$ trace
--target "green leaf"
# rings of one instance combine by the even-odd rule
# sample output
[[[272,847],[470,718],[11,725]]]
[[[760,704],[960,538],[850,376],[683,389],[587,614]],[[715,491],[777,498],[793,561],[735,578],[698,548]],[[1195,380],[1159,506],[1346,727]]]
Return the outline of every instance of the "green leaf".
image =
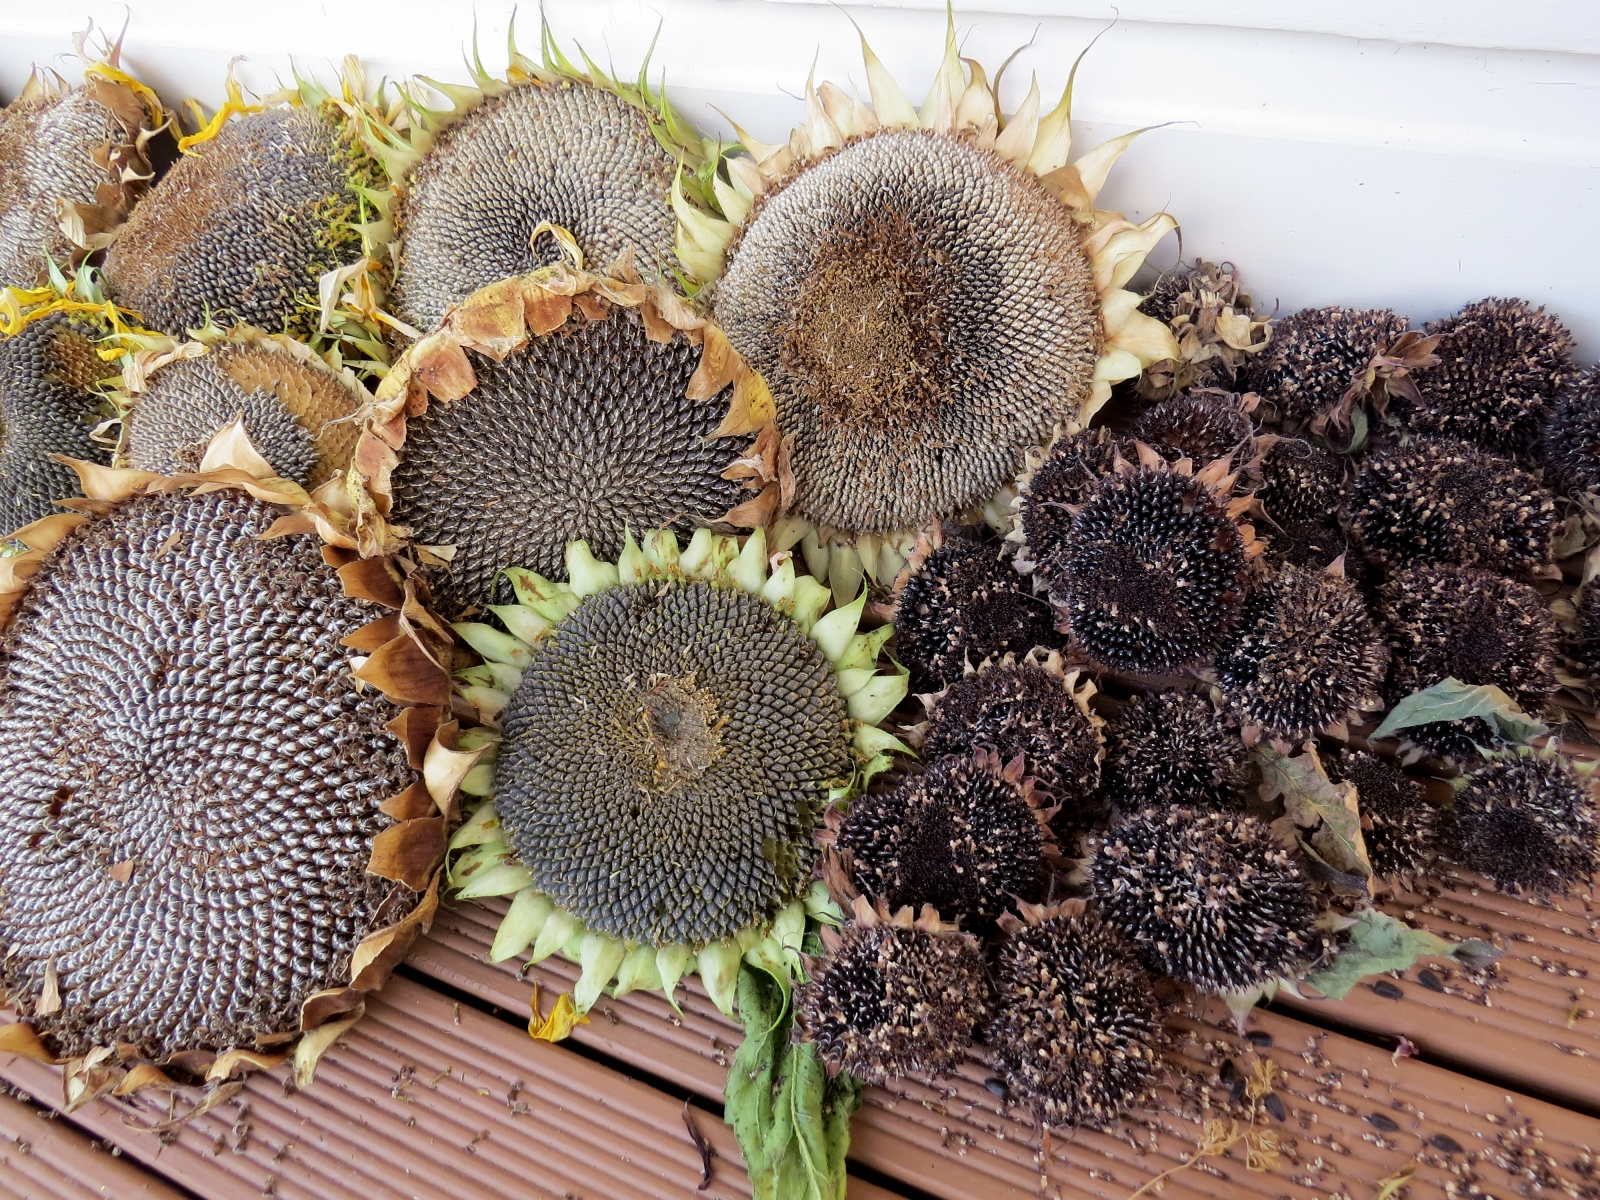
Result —
[[[1391,736],[1404,729],[1429,723],[1456,721],[1477,717],[1486,721],[1498,739],[1525,744],[1549,732],[1545,725],[1523,712],[1506,692],[1491,685],[1467,685],[1450,676],[1439,683],[1406,697],[1397,703],[1371,737],[1377,739]]]
[[[1330,999],[1344,999],[1362,977],[1411,968],[1421,957],[1454,957],[1465,961],[1482,960],[1484,944],[1474,939],[1456,943],[1424,930],[1415,929],[1376,909],[1363,909],[1355,913],[1348,942],[1328,967],[1307,977],[1305,982]]]
[[[737,984],[740,1016],[745,1026],[745,1040],[733,1058],[725,1091],[726,1115],[744,1154],[755,1200],[844,1200],[847,1181],[844,1162],[849,1142],[848,1122],[861,1102],[861,1084],[845,1074],[830,1080],[813,1044],[791,1044],[792,1016],[782,986],[766,972],[747,965],[741,968]]]
[[[1341,872],[1370,879],[1373,873],[1362,833],[1356,787],[1348,782],[1334,783],[1327,776],[1312,744],[1308,742],[1299,755],[1288,757],[1261,743],[1254,752],[1262,773],[1261,798],[1268,803],[1281,796],[1288,816],[1300,827],[1312,831],[1308,840],[1320,859]]]

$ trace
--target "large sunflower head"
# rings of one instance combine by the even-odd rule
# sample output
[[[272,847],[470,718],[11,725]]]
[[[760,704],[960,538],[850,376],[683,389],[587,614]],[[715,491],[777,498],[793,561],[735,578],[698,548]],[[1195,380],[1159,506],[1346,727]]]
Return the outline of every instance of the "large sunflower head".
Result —
[[[180,157],[120,231],[106,259],[106,280],[114,300],[138,312],[149,326],[173,337],[212,323],[246,323],[272,333],[290,333],[361,368],[380,372],[386,361],[384,299],[393,192],[378,152],[384,148],[371,115],[383,99],[370,91],[354,58],[345,63],[337,92],[307,81],[251,104],[230,73],[225,104],[197,132],[179,139]]]
[[[373,502],[361,515],[365,539],[382,550],[405,532],[441,565],[440,603],[455,613],[505,596],[497,572],[512,565],[558,576],[570,541],[583,538],[604,558],[621,553],[626,529],[764,526],[776,516],[783,502],[785,452],[771,419],[771,401],[761,380],[731,351],[720,331],[671,293],[636,281],[594,276],[563,263],[486,287],[455,308],[443,326],[404,353],[378,389],[354,463]]]
[[[813,886],[814,831],[828,805],[850,798],[904,746],[877,725],[907,694],[905,671],[878,672],[878,658],[892,627],[857,632],[867,596],[825,614],[832,594],[781,554],[770,557],[760,529],[743,541],[701,529],[684,548],[664,529],[637,544],[629,534],[616,564],[598,561],[581,540],[568,547],[566,584],[523,569],[507,570],[516,602],[490,608],[501,627],[463,622],[454,627],[485,659],[459,676],[462,694],[499,733],[492,776],[470,784],[493,796],[458,837],[458,847],[475,847],[455,863],[454,878],[467,897],[517,893],[492,955],[510,958],[533,944],[535,960],[563,948],[584,965],[571,1005],[581,1014],[616,976],[620,987],[672,987],[694,963],[719,1006],[732,1009],[734,977],[742,954],[786,971],[794,965],[807,910],[827,901]]]
[[[51,1061],[69,1059],[67,1095],[74,1107],[109,1088],[221,1082],[239,1070],[278,1063],[293,1048],[304,1082],[319,1052],[359,1013],[363,992],[380,985],[433,910],[456,782],[472,761],[440,740],[450,681],[438,658],[450,645],[395,567],[322,542],[310,532],[329,516],[293,483],[270,475],[236,424],[219,439],[209,472],[172,478],[78,463],[85,494],[77,512],[52,515],[13,534],[28,550],[4,562],[0,652],[0,942],[5,948],[0,984],[27,1024],[8,1045]]]
[[[513,27],[508,40],[509,68],[503,80],[485,70],[475,51],[471,61],[472,87],[421,81],[448,100],[448,108],[432,109],[413,103],[409,133],[389,139],[388,157],[399,177],[395,279],[395,308],[405,320],[425,331],[437,325],[450,307],[491,282],[552,264],[562,251],[547,229],[551,224],[569,231],[586,260],[603,269],[629,260],[648,276],[664,278],[681,273],[674,247],[675,220],[669,199],[675,170],[681,163],[692,172],[685,186],[699,196],[695,175],[705,156],[699,136],[648,83],[648,55],[635,81],[609,76],[584,55],[582,70],[565,58],[546,24],[541,27],[541,62],[518,51]]]
[[[941,68],[919,112],[862,41],[872,98],[870,107],[831,84],[806,88],[806,120],[783,145],[765,146],[741,132],[745,153],[724,158],[710,185],[723,216],[713,216],[677,193],[679,259],[702,280],[715,282],[713,309],[733,344],[768,379],[784,429],[794,437],[795,511],[836,541],[885,538],[900,549],[928,523],[991,503],[1023,467],[1025,454],[1064,428],[1079,428],[1109,396],[1113,381],[1134,377],[1146,362],[1178,356],[1170,328],[1137,312],[1139,297],[1123,288],[1153,246],[1176,225],[1165,212],[1137,225],[1093,205],[1110,168],[1136,135],[1125,135],[1070,162],[1070,85],[1057,108],[1042,113],[1037,83],[1009,121],[1002,117],[990,77],[959,54],[952,17]]]
[[[82,84],[71,88],[61,76],[35,69],[18,98],[0,110],[0,286],[31,288],[44,282],[51,263],[75,262],[108,244],[154,174],[148,157],[150,140],[167,125],[168,115],[154,92],[119,67],[120,41],[90,50],[86,34],[78,37],[78,53],[86,65]]]

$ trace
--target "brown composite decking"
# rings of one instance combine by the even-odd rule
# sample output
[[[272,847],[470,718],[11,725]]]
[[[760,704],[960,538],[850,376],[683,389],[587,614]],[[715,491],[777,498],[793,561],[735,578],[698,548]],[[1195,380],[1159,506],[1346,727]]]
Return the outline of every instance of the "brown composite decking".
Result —
[[[1421,984],[1416,967],[1395,980],[1400,1001],[1360,987],[1343,1003],[1292,1000],[1255,1013],[1242,1040],[1219,1005],[1175,1019],[1169,1088],[1160,1107],[1112,1131],[1042,1134],[990,1088],[993,1074],[975,1057],[954,1079],[871,1090],[853,1126],[851,1200],[1103,1197],[1118,1200],[1191,1155],[1208,1119],[1251,1120],[1246,1107],[1231,1107],[1217,1072],[1226,1058],[1244,1075],[1270,1059],[1284,1121],[1257,1102],[1253,1125],[1280,1138],[1280,1157],[1267,1171],[1249,1171],[1240,1146],[1166,1180],[1161,1197],[1329,1198],[1541,1196],[1600,1200],[1600,1018],[1588,998],[1590,969],[1600,968],[1600,918],[1588,894],[1545,905],[1510,899],[1456,878],[1390,900],[1388,908],[1441,931],[1490,938],[1507,950],[1492,972],[1469,975],[1442,962],[1428,965],[1443,993]],[[642,1197],[744,1198],[751,1194],[731,1133],[719,1118],[723,1079],[739,1033],[693,984],[676,1014],[657,993],[605,999],[566,1045],[535,1043],[522,1031],[533,983],[565,991],[577,969],[558,959],[527,969],[484,961],[499,910],[468,905],[444,911],[405,969],[322,1061],[314,1086],[300,1093],[287,1085],[285,1068],[256,1077],[218,1109],[162,1135],[141,1130],[166,1116],[163,1102],[100,1100],[64,1119],[52,1116],[61,1092],[57,1071],[23,1059],[0,1060],[11,1094],[0,1102],[0,1197],[402,1200],[488,1195],[621,1200]],[[711,1185],[699,1192],[702,1165],[682,1120],[685,1102],[714,1153]],[[1416,1057],[1395,1056],[1398,1034],[1419,1048]]]

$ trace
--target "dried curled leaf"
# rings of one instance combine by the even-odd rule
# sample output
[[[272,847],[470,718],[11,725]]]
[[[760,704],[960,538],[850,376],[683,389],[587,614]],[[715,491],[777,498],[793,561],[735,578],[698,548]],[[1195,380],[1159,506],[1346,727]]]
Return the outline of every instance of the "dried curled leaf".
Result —
[[[1499,740],[1525,744],[1549,733],[1548,727],[1523,712],[1506,692],[1492,685],[1468,685],[1448,676],[1439,683],[1410,695],[1398,702],[1371,736],[1373,740],[1393,736],[1405,729],[1426,724],[1478,718],[1486,722]]]
[[[1446,957],[1481,964],[1487,951],[1491,957],[1498,953],[1477,939],[1453,942],[1424,930],[1415,929],[1377,909],[1362,909],[1357,912],[1348,928],[1349,940],[1328,967],[1307,977],[1305,983],[1331,999],[1343,999],[1364,976],[1408,969],[1422,957]]]
[[[1301,753],[1290,758],[1263,744],[1253,750],[1262,773],[1261,798],[1269,803],[1281,796],[1288,816],[1298,828],[1310,830],[1309,843],[1318,858],[1339,872],[1369,880],[1374,875],[1362,834],[1357,791],[1354,785],[1346,782],[1335,783],[1329,779],[1311,742],[1306,742]]]

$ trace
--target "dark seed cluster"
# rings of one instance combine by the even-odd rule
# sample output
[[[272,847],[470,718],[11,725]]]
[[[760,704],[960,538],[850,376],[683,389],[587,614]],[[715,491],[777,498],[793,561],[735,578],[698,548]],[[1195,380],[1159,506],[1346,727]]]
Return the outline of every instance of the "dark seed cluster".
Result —
[[[230,120],[215,137],[180,158],[131,214],[107,256],[105,272],[112,298],[139,313],[148,327],[177,336],[212,319],[221,326],[242,322],[270,332],[309,333],[317,325],[318,277],[361,257],[361,240],[351,223],[360,222],[361,200],[353,188],[371,184],[376,167],[364,157],[353,132],[314,108],[275,108]]]
[[[1276,438],[1261,455],[1261,482],[1256,494],[1269,516],[1280,523],[1314,518],[1325,519],[1340,507],[1344,492],[1344,467],[1337,457],[1309,441],[1296,438]]]
[[[1045,460],[1033,474],[1022,494],[1020,509],[1022,529],[1026,543],[1035,559],[1045,556],[1068,535],[1075,515],[1074,509],[1086,500],[1099,480],[1111,473],[1121,444],[1108,427],[1094,427],[1058,440]],[[1134,454],[1131,446],[1123,457],[1132,459]]]
[[[808,886],[814,856],[811,835],[829,786],[851,770],[850,731],[832,666],[796,625],[756,596],[693,584],[616,587],[589,598],[565,620],[536,656],[507,708],[495,783],[498,811],[510,843],[538,887],[593,930],[633,941],[702,943],[728,936],[771,915]]]
[[[124,450],[130,467],[168,474],[198,469],[210,439],[241,416],[250,441],[280,476],[311,488],[321,484],[346,465],[360,430],[350,419],[360,403],[359,393],[330,372],[249,345],[231,345],[193,359],[178,359],[153,372],[147,389],[138,396],[126,422]]]
[[[1012,1097],[1030,1106],[1041,1121],[1054,1125],[1106,1127],[1122,1114],[1149,1105],[1160,1071],[1160,1055],[1165,1040],[1161,1010],[1149,976],[1131,947],[1111,928],[1093,914],[1073,916],[1058,913],[1017,931],[1001,947],[996,993],[996,1016],[987,1029],[986,1041],[997,1058]]]
[[[1600,491],[1600,364],[1580,373],[1563,391],[1554,406],[1543,436],[1543,453],[1546,483],[1575,497]]]
[[[1287,565],[1249,597],[1237,629],[1217,656],[1216,667],[1223,692],[1242,725],[1257,727],[1269,737],[1298,741],[1347,718],[1382,707],[1381,692],[1389,664],[1389,652],[1359,590],[1343,576]]]
[[[623,547],[625,530],[646,531],[665,525],[683,529],[714,522],[747,495],[739,484],[720,477],[748,440],[710,437],[726,411],[727,393],[709,401],[690,400],[684,394],[702,353],[679,334],[666,343],[650,341],[637,314],[617,308],[599,322],[575,313],[559,332],[532,340],[499,363],[474,355],[477,388],[460,400],[436,404],[410,422],[401,461],[392,474],[393,516],[421,542],[456,546],[449,577],[434,589],[439,604],[450,612],[489,600],[497,573],[508,565],[531,568],[551,577],[562,575],[565,546],[573,539],[586,538],[599,558],[614,559]]]
[[[0,528],[0,533],[10,532],[60,510],[51,501],[79,495],[80,485],[75,471],[50,457],[57,454],[95,462],[105,462],[108,454],[89,435],[106,414],[103,402],[88,390],[107,376],[107,366],[96,354],[96,341],[107,332],[95,320],[63,314],[53,314],[29,324],[12,337],[0,339]]]
[[[1349,552],[1346,535],[1335,520],[1312,517],[1265,524],[1256,528],[1266,546],[1262,561],[1275,570],[1292,565],[1321,571]]]
[[[0,979],[11,993],[37,1002],[52,963],[64,1005],[58,1014],[32,1018],[68,1056],[125,1041],[147,1055],[255,1044],[256,1037],[298,1030],[301,1002],[314,991],[348,982],[351,953],[364,935],[409,911],[412,894],[365,871],[375,835],[392,823],[377,807],[414,781],[403,746],[383,727],[398,711],[371,692],[356,693],[339,640],[379,614],[374,605],[347,598],[312,538],[258,540],[279,512],[238,493],[136,499],[69,536],[47,561],[5,637],[0,714]]]
[[[1152,808],[1130,817],[1114,828],[1097,848],[1090,867],[1093,894],[1108,922],[1135,945],[1153,969],[1209,993],[1243,992],[1300,966],[1316,953],[1315,906],[1302,872],[1265,822],[1252,817],[1182,808]]]
[[[920,684],[937,688],[961,679],[967,668],[1009,653],[1024,654],[1035,647],[1059,644],[1048,603],[1032,594],[1029,582],[1012,567],[1013,545],[953,539],[940,548],[904,585],[895,621],[898,656]]]
[[[1595,876],[1600,838],[1600,817],[1589,782],[1578,778],[1569,764],[1561,758],[1525,754],[1491,763],[1472,775],[1469,783],[1442,817],[1441,848],[1446,858],[1486,876],[1502,891],[1539,895],[1564,894]]]
[[[1331,306],[1301,310],[1275,324],[1269,346],[1249,360],[1244,373],[1247,386],[1274,406],[1284,426],[1295,430],[1309,423],[1315,416],[1334,407],[1352,384],[1363,375],[1372,359],[1407,331],[1407,321],[1388,309],[1356,310]]]
[[[1050,601],[1064,616],[1076,641],[1093,660],[1114,669],[1142,672],[1166,671],[1198,662],[1214,653],[1235,621],[1243,601],[1247,569],[1242,533],[1201,482],[1178,474],[1144,469],[1103,479],[1083,506],[1062,545],[1038,565],[1050,585]]]
[[[1356,479],[1351,496],[1351,534],[1368,557],[1391,570],[1420,563],[1449,563],[1517,574],[1530,572],[1549,562],[1556,520],[1555,498],[1524,470],[1460,441],[1427,440],[1369,459]]]
[[[1329,777],[1355,785],[1363,824],[1363,839],[1375,874],[1381,878],[1421,872],[1434,855],[1437,839],[1439,810],[1427,801],[1424,785],[1403,772],[1394,762],[1364,752],[1345,749],[1328,759]]]
[[[1188,457],[1199,467],[1223,456],[1247,457],[1255,431],[1254,421],[1240,408],[1237,397],[1215,390],[1197,390],[1160,402],[1145,412],[1134,425],[1133,437],[1154,447],[1170,460]]]
[[[1173,805],[1221,809],[1240,809],[1250,774],[1248,749],[1206,698],[1193,692],[1168,692],[1133,698],[1107,723],[1103,789],[1110,801],[1124,811],[1150,806]]]
[[[1101,778],[1099,733],[1057,676],[1032,663],[1006,663],[987,666],[951,685],[935,706],[927,725],[922,752],[929,761],[951,754],[968,754],[980,747],[997,753],[1001,763],[1009,763],[1019,754],[1024,756],[1028,775],[1062,805],[1069,824],[1077,824],[1091,815],[1086,806]]]
[[[1427,325],[1426,332],[1440,339],[1436,348],[1439,364],[1416,373],[1421,400],[1410,417],[1410,427],[1418,432],[1472,441],[1498,454],[1524,456],[1536,445],[1553,400],[1576,373],[1572,357],[1573,339],[1566,327],[1554,316],[1523,300],[1490,298],[1468,305],[1451,317]]]
[[[889,130],[861,139],[808,166],[761,200],[746,222],[715,296],[716,321],[772,388],[781,427],[794,437],[795,512],[822,526],[875,534],[916,529],[984,502],[1018,473],[1027,450],[1047,443],[1054,427],[1074,415],[1088,392],[1101,338],[1096,293],[1087,258],[1070,214],[1042,185],[995,154],[946,135]]]
[[[641,271],[662,274],[675,265],[673,250],[675,222],[668,198],[676,162],[654,137],[645,113],[603,89],[568,81],[557,85],[525,84],[489,99],[444,129],[406,183],[397,223],[401,244],[393,294],[399,315],[423,331],[437,326],[449,306],[492,282],[531,271],[556,260],[558,249],[552,237],[543,234],[534,245],[533,231],[545,220],[572,233],[591,268],[604,270],[631,250]]]
[[[1017,898],[1034,901],[1043,882],[1046,833],[1020,787],[970,755],[944,757],[892,789],[867,794],[854,802],[837,834],[836,848],[850,856],[855,882],[871,899],[883,901],[890,910],[932,904],[944,918],[976,929],[993,921]]]
[[[845,930],[841,945],[816,967],[809,982],[795,989],[796,1025],[803,1039],[813,1042],[824,1061],[873,1085],[901,1075],[936,1075],[955,1070],[964,1060],[975,1030],[988,1016],[989,991],[982,954],[970,935],[933,933],[891,925],[854,923]]]
[[[59,264],[71,263],[74,248],[60,227],[58,200],[92,205],[102,203],[96,189],[107,182],[107,168],[95,159],[96,151],[122,140],[122,131],[112,112],[79,87],[57,98],[44,97],[16,101],[0,109],[0,287],[34,288],[46,272],[46,254]]]

